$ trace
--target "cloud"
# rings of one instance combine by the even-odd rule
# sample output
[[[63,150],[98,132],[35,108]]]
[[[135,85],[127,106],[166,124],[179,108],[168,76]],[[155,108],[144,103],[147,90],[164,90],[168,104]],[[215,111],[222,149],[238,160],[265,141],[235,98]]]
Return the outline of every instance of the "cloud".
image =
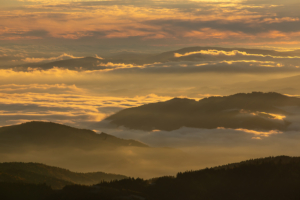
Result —
[[[41,30],[37,29],[26,31],[28,30],[18,30],[6,29],[1,35],[1,30],[0,33],[0,39],[2,38],[6,38],[9,40],[20,39],[24,38],[29,39],[39,39],[44,38],[49,36],[49,31],[43,29]]]
[[[185,73],[189,74],[194,73],[207,73],[211,72],[220,73],[252,73],[256,74],[261,73],[277,73],[300,72],[298,67],[292,66],[284,66],[281,63],[272,61],[247,60],[209,61],[200,61],[201,57],[198,62],[192,61],[171,62],[146,65],[142,65],[114,64],[115,68],[109,68],[102,71],[107,71],[110,73],[117,73],[121,74],[132,73],[138,73],[165,74],[169,73],[173,74],[180,73]]]
[[[273,72],[284,71],[289,72],[298,70],[300,57],[297,51],[282,52],[266,50],[252,49],[200,47],[192,47],[156,55],[150,54],[123,54],[112,56],[107,56],[99,57],[96,53],[96,57],[86,57],[64,53],[57,56],[45,56],[44,53],[40,55],[36,53],[32,57],[26,54],[22,53],[15,54],[14,57],[10,56],[14,53],[5,53],[0,58],[12,63],[16,62],[14,66],[4,68],[12,68],[16,71],[32,71],[44,70],[43,73],[56,72],[56,74],[68,70],[74,71],[87,72],[107,72],[111,71],[130,72],[134,72],[167,71],[170,69],[178,68],[177,70],[185,71],[194,70],[201,72],[210,71],[222,71],[227,70],[232,72],[236,70],[237,74],[245,70],[261,72]],[[228,66],[217,69],[216,65],[221,65]],[[264,69],[268,67],[281,68],[283,69]],[[68,61],[51,63],[54,61],[59,61],[64,59]],[[24,63],[22,65],[18,65],[19,61]],[[49,62],[36,64],[35,62]],[[188,69],[181,69],[183,65]],[[206,70],[205,66],[211,66]],[[259,68],[252,70],[255,66]],[[235,66],[240,64],[240,68]]]
[[[87,128],[91,122],[97,122],[114,113],[122,109],[141,105],[145,103],[155,102],[170,99],[171,97],[158,96],[154,94],[143,96],[137,96],[132,98],[124,97],[97,96],[89,94],[86,90],[79,88],[74,85],[58,84],[51,85],[49,84],[31,84],[27,85],[8,84],[4,85],[0,85],[0,115],[1,121],[0,126],[10,124],[13,122],[28,120],[44,120],[58,122],[67,122],[65,123]]]
[[[225,138],[224,134],[215,134],[211,132],[212,137],[216,137],[211,141],[216,141],[219,135],[223,138],[215,143],[201,142],[200,138],[195,134],[195,139],[198,139],[194,143],[198,142],[198,146],[194,146],[177,148],[141,148],[129,147],[107,150],[100,147],[94,151],[87,151],[76,149],[69,150],[64,148],[37,148],[32,147],[28,149],[16,150],[9,152],[1,151],[0,156],[0,162],[12,162],[16,161],[23,162],[37,162],[69,169],[73,171],[81,172],[102,171],[109,173],[122,174],[133,177],[140,177],[148,179],[159,176],[174,175],[180,171],[195,170],[203,169],[207,167],[212,167],[245,160],[250,159],[270,156],[282,155],[297,156],[299,149],[299,133],[294,132],[290,132],[290,139],[283,134],[277,135],[279,138],[271,137],[261,140],[248,139],[251,143],[246,142],[238,144],[233,142],[228,144],[220,142]],[[241,142],[241,138],[237,139],[238,134],[227,134],[227,141],[234,140],[232,141]],[[171,145],[179,134],[177,134],[169,139]],[[185,143],[184,134],[177,142]],[[193,137],[185,135],[191,141]]]
[[[254,36],[259,36],[259,33],[267,33],[271,31],[277,31],[283,33],[300,32],[299,26],[300,22],[299,18],[283,17],[284,18],[268,17],[266,18],[258,15],[257,18],[251,19],[251,16],[242,20],[241,21],[240,16],[235,16],[238,18],[229,20],[223,19],[201,20],[186,20],[180,19],[158,20],[148,21],[144,23],[153,25],[162,26],[166,26],[170,29],[176,30],[180,28],[184,31],[187,32],[205,30],[214,30],[217,32],[221,31],[222,32],[228,31],[238,34],[236,35],[247,36],[242,34],[242,33]]]
[[[293,138],[289,138],[289,134],[293,135],[298,133],[300,129],[291,131],[287,131],[283,132],[277,130],[265,131],[242,129],[229,129],[225,128],[211,129],[203,129],[183,127],[177,130],[171,131],[165,131],[157,130],[149,132],[145,131],[128,129],[124,127],[116,127],[105,120],[91,127],[97,130],[102,131],[123,138],[127,139],[132,138],[143,142],[156,147],[170,147],[179,148],[198,147],[210,145],[213,146],[225,146],[223,147],[250,145],[255,145],[257,141],[253,140],[260,138],[264,143],[268,143],[276,140],[280,140],[280,138],[284,138],[288,140]]]
[[[251,130],[239,128],[240,129],[228,129],[230,130],[241,131],[247,133],[253,134],[257,136],[256,138],[254,137],[256,140],[259,136],[259,138],[264,137],[269,137],[271,135],[276,134],[280,134],[284,132],[282,132],[277,130],[263,131]],[[217,129],[225,129],[227,128],[220,127]]]
[[[120,69],[125,69],[138,68],[142,69],[147,67],[148,66],[152,66],[150,65],[141,65],[131,64],[119,63],[114,63],[110,62],[106,63],[101,63],[96,66],[103,67],[107,68],[102,71],[110,71]]]
[[[186,61],[151,64],[146,65],[124,64],[111,64],[110,71],[88,69],[78,71],[59,68],[54,68],[47,70],[26,69],[26,71],[21,71],[10,69],[6,69],[0,70],[1,74],[0,85],[9,85],[1,88],[4,93],[31,92],[35,93],[43,91],[42,85],[51,85],[52,89],[48,88],[45,93],[60,94],[65,93],[70,94],[81,94],[89,96],[128,97],[133,98],[136,96],[145,96],[152,94],[169,97],[184,96],[195,98],[201,98],[203,94],[222,95],[228,95],[240,92],[262,91],[267,92],[272,91],[276,91],[287,94],[297,95],[299,78],[295,77],[289,81],[285,80],[275,80],[271,82],[263,82],[271,79],[275,79],[293,76],[300,74],[299,69],[287,61],[267,60],[250,60],[233,60],[231,56],[227,61],[222,59],[218,62],[213,56],[214,61]],[[65,88],[54,88],[56,84],[65,84]],[[39,88],[35,88],[34,84],[40,84]],[[12,84],[21,85],[15,88]],[[30,84],[32,88],[26,89]],[[285,65],[277,67],[278,64]],[[298,60],[294,60],[296,64]],[[23,90],[22,85],[25,85]]]
[[[44,58],[26,58],[22,60],[22,61],[30,63],[40,62],[49,61],[53,61],[60,60],[69,59],[84,58],[82,57],[78,57],[65,53],[61,55],[56,57]]]
[[[33,43],[54,44],[60,45],[70,40],[75,44],[80,45],[84,41],[92,45],[103,44],[103,41],[110,44],[121,45],[119,39],[124,39],[122,45],[135,49],[143,48],[140,44],[151,46],[155,45],[176,46],[184,44],[207,44],[236,46],[236,44],[250,45],[249,40],[258,45],[267,44],[279,42],[282,44],[299,43],[299,16],[287,10],[295,10],[295,4],[290,0],[283,3],[267,1],[263,3],[255,1],[236,1],[232,2],[224,1],[152,1],[142,2],[134,0],[124,1],[56,1],[42,0],[44,1],[26,1],[23,6],[11,7],[0,15],[3,28],[0,32],[0,39],[4,41],[12,40],[39,40]],[[134,39],[135,44],[131,43]]]
[[[278,120],[283,121],[283,120],[287,118],[285,117],[287,116],[278,114],[263,112],[251,112],[253,113],[244,110],[240,110],[241,115],[246,115],[244,114],[249,115],[258,116],[268,119],[274,120]]]
[[[258,56],[239,55],[235,56],[213,55],[204,55],[204,58],[197,54],[175,58],[172,52],[168,54],[173,59],[181,59],[170,62],[149,64],[115,63],[107,62],[107,57],[99,61],[98,66],[81,70],[72,70],[64,68],[52,68],[48,70],[43,70],[31,68],[21,71],[16,68],[10,69],[0,69],[0,100],[2,120],[1,125],[13,122],[10,120],[41,120],[68,121],[86,129],[93,123],[99,121],[121,109],[143,105],[142,104],[168,100],[172,98],[181,96],[198,99],[208,96],[217,95],[228,95],[240,92],[262,91],[266,92],[273,91],[294,95],[300,95],[299,77],[285,78],[300,73],[299,68],[294,67],[299,63],[299,58],[278,58]],[[279,120],[280,116],[272,116],[272,113],[254,113],[262,115]],[[293,130],[297,130],[297,126],[293,123]],[[184,54],[184,50],[177,52]],[[217,49],[213,52],[220,53]],[[191,60],[185,61],[186,57]],[[291,121],[287,116],[286,120]],[[29,57],[24,54],[24,58]],[[16,113],[19,108],[20,113]]]
[[[52,84],[32,84],[24,85],[12,84],[9,84],[5,85],[0,85],[0,93],[10,93],[14,94],[19,93],[24,93],[28,92],[35,93],[40,92],[38,93],[43,93],[46,91],[48,92],[46,93],[60,94],[73,93],[83,92],[83,90],[77,87],[76,86],[76,85],[56,84],[50,85]]]
[[[260,54],[254,54],[248,53],[244,51],[234,50],[230,51],[226,51],[211,49],[207,49],[209,50],[203,50],[191,52],[189,52],[182,54],[178,53],[174,53],[174,57],[178,58],[182,57],[187,56],[198,54],[208,55],[213,56],[245,56],[262,57],[279,58],[300,58],[300,56],[276,56]]]
[[[27,32],[26,32],[22,35],[27,36],[43,37],[48,36],[49,32],[45,30],[32,30]]]

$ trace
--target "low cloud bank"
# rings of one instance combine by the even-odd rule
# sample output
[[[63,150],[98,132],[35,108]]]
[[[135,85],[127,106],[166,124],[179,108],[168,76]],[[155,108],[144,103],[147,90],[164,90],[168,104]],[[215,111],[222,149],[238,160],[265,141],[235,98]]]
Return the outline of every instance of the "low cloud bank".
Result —
[[[238,131],[233,131],[225,133],[218,130],[207,132],[206,135],[197,133],[182,129],[180,133],[172,136],[168,133],[168,139],[161,137],[153,138],[148,142],[158,143],[160,139],[161,144],[166,144],[177,143],[177,147],[183,144],[189,144],[184,147],[170,148],[147,148],[127,147],[114,150],[97,149],[93,151],[85,151],[77,149],[60,148],[56,149],[55,148],[35,149],[34,147],[6,152],[2,149],[0,155],[0,162],[37,162],[69,169],[73,171],[84,172],[103,171],[109,173],[123,174],[129,176],[147,178],[170,175],[176,175],[177,172],[181,172],[189,170],[197,170],[235,162],[239,162],[247,159],[282,155],[295,156],[299,156],[299,132],[288,132],[288,137],[281,134],[260,140],[251,139],[251,134],[242,133]],[[210,140],[208,139],[209,134]]]

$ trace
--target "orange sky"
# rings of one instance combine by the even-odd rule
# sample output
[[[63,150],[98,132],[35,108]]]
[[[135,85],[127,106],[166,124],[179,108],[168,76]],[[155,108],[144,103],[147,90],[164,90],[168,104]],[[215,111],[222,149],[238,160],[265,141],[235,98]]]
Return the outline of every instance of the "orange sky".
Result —
[[[225,0],[151,0],[147,1],[127,0],[120,1],[114,0],[97,1],[77,0],[1,0],[0,5],[0,43],[19,44],[57,44],[66,43],[74,45],[94,44],[100,46],[114,45],[126,49],[132,49],[136,50],[143,49],[143,46],[166,46],[170,47],[185,46],[217,46],[245,46],[299,48],[300,24],[298,10],[300,2],[295,0],[279,1],[275,0],[237,0],[233,1]]]
[[[248,53],[238,49],[226,50],[210,49],[180,53],[175,53],[173,61],[179,58],[178,62],[144,64],[104,62],[109,55],[123,52],[146,53],[158,53],[192,46],[233,47],[290,50],[300,49],[300,35],[299,0],[151,0],[145,1],[135,0],[0,0],[0,119],[4,122],[0,126],[28,120],[54,120],[58,122],[82,122],[99,121],[107,115],[120,109],[152,102],[163,101],[176,96],[184,96],[195,99],[213,95],[227,95],[239,92],[250,92],[258,89],[265,92],[270,90],[293,95],[299,95],[300,88],[294,82],[283,79],[277,85],[272,82],[263,82],[279,78],[285,78],[299,75],[299,52],[292,56],[280,56],[257,53]],[[67,59],[82,58],[87,56],[97,57],[99,61],[93,68],[80,71],[64,68],[55,67],[39,71],[34,64],[41,62],[50,62]],[[32,63],[25,71],[18,71],[18,65]],[[262,80],[262,85],[249,84],[244,86],[249,81],[257,82]]]

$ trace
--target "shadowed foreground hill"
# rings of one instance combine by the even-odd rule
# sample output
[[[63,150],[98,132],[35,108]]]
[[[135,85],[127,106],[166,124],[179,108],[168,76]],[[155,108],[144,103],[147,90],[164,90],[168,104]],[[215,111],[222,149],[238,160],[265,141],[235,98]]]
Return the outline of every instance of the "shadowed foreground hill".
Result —
[[[149,131],[157,129],[169,131],[178,129],[182,127],[204,128],[211,129],[220,127],[229,128],[239,128],[250,129],[271,130],[276,129],[281,130],[285,130],[290,123],[284,117],[291,114],[280,107],[287,106],[300,106],[300,99],[295,97],[290,97],[276,93],[271,93],[253,92],[251,93],[241,93],[229,96],[221,97],[211,97],[196,101],[192,99],[185,99],[177,98],[164,102],[153,103],[133,108],[124,109],[106,119],[119,126],[124,126],[131,129],[136,129]]]
[[[115,174],[123,174],[127,176],[137,176],[146,178],[150,178],[154,176],[160,176],[169,173],[173,174],[184,169],[187,164],[191,159],[187,158],[186,154],[180,150],[169,148],[152,148],[138,141],[121,139],[104,133],[97,135],[94,131],[74,128],[64,125],[47,122],[31,122],[24,124],[4,127],[0,128],[0,162],[30,162],[41,163],[52,166],[56,166],[78,172],[91,172],[100,171]],[[173,168],[174,164],[177,167]]]
[[[170,199],[175,200],[221,200],[267,200],[265,199],[280,200],[285,199],[292,200],[300,199],[300,157],[294,157],[280,156],[278,157],[272,157],[247,161],[203,170],[178,173],[176,177],[162,177],[149,180],[137,179],[132,178],[109,182],[103,182],[97,185],[88,187],[88,186],[71,185],[67,186],[60,191],[54,192],[45,185],[30,185],[10,184],[9,187],[5,184],[0,184],[0,196],[4,196],[8,199],[17,199],[22,196],[22,199],[73,200],[80,200],[84,199],[93,200],[100,199],[104,200],[121,199],[127,199],[166,200]],[[27,187],[30,193],[23,190]]]
[[[39,146],[43,148],[71,147],[79,149],[111,148],[126,146],[146,147],[146,145],[137,141],[131,140],[126,140],[115,137],[104,133],[98,134],[93,131],[84,129],[79,129],[59,124],[48,122],[29,122],[20,125],[16,125],[4,127],[0,128],[0,149],[13,148],[19,148],[23,146],[30,147],[35,146]]]
[[[148,199],[164,200],[165,199],[182,200],[203,199],[207,200],[234,199],[252,200],[257,199],[300,199],[300,193],[299,189],[300,185],[300,157],[295,157],[280,156],[251,160],[229,165],[196,171],[182,173],[178,173],[176,177],[164,177],[153,179],[150,183],[146,181],[126,179],[109,183],[103,183],[99,185],[121,189],[126,189],[138,192]]]
[[[53,167],[42,164],[34,163],[0,163],[0,182],[21,183],[19,182],[25,183],[29,183],[40,184],[44,183],[50,186],[54,189],[60,189],[67,185],[78,184],[90,185],[98,183],[102,181],[107,181],[118,180],[126,178],[126,176],[105,173],[101,172],[87,173],[78,173],[72,172],[68,170],[56,167]]]

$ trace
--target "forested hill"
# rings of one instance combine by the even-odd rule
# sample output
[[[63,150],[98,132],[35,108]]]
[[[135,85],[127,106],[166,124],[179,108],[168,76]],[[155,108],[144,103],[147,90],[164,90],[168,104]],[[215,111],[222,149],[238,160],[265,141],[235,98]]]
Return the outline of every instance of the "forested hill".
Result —
[[[284,118],[293,114],[286,111],[283,107],[290,106],[300,107],[300,98],[286,96],[281,94],[272,92],[268,93],[256,92],[250,93],[241,93],[229,96],[219,97],[210,97],[197,101],[193,99],[189,99],[175,98],[168,101],[148,104],[137,107],[122,110],[113,115],[109,116],[106,120],[110,120],[110,123],[127,127],[131,129],[136,129],[149,131],[154,130],[164,130],[169,131],[178,129],[182,127],[203,128],[211,129],[220,127],[229,128],[259,129],[260,130],[285,130],[291,123]]]
[[[299,164],[300,162],[300,157],[279,156],[278,156],[276,157],[269,157],[265,158],[253,159],[248,160],[237,163],[233,163],[216,167],[213,168],[216,169],[231,169],[238,168],[244,166],[251,166],[269,164],[282,165],[295,164]]]
[[[45,185],[33,185],[14,183],[0,183],[0,197],[3,196],[8,200],[18,199],[29,200],[80,200],[84,199],[93,200],[119,200],[123,199],[134,200],[203,200],[264,200],[268,199],[277,200],[296,200],[300,199],[300,157],[294,157],[280,156],[251,160],[212,168],[195,171],[190,171],[182,173],[178,173],[176,177],[163,177],[147,180],[130,178],[109,182],[103,182],[93,186],[68,185],[58,192],[55,192]]]
[[[191,171],[182,173],[178,173],[176,177],[162,177],[149,181],[145,181],[138,179],[126,179],[109,183],[102,183],[100,185],[117,189],[126,189],[131,191],[135,191],[145,198],[153,200],[164,200],[168,199],[177,200],[191,200],[195,199],[212,200],[236,200],[240,199],[247,200],[261,200],[270,199],[275,200],[290,199],[300,199],[300,157],[295,157],[279,156],[245,161],[240,163],[230,164],[229,165],[196,171]]]
[[[85,149],[114,148],[118,147],[127,146],[147,147],[147,145],[137,141],[133,140],[129,140],[121,139],[105,133],[98,134],[91,130],[81,129],[75,128],[68,126],[60,124],[49,122],[40,122],[34,121],[18,125],[8,126],[0,128],[0,149],[4,149],[16,147],[15,149],[19,149],[23,146],[30,147],[30,148],[38,146],[40,148],[59,148],[71,147],[79,149]]]
[[[68,170],[56,167],[48,166],[43,164],[35,163],[19,163],[14,162],[10,163],[0,163],[0,182],[23,183],[30,183],[39,184],[44,183],[50,186],[54,189],[60,189],[67,185],[77,184],[90,185],[98,183],[102,181],[120,180],[126,178],[126,176],[113,174],[109,174],[101,172],[87,173],[78,173],[72,172]]]

